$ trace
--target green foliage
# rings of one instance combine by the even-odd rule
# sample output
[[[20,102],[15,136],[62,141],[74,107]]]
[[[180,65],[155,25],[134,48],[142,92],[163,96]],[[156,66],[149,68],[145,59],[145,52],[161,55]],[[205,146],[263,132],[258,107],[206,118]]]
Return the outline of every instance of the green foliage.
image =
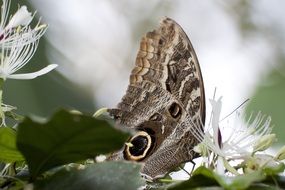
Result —
[[[218,187],[219,185],[220,184],[216,181],[215,176],[214,176],[212,171],[207,169],[204,167],[200,167],[194,172],[192,177],[188,180],[178,184],[176,184],[169,188],[171,190],[184,190],[196,188],[201,187]]]
[[[188,180],[178,184],[173,185],[169,190],[185,190],[197,188],[203,188],[208,187],[220,189],[229,189],[227,190],[236,189],[270,189],[278,187],[285,188],[284,177],[278,176],[279,170],[271,170],[270,175],[265,171],[263,170],[254,171],[254,172],[237,176],[231,176],[233,177],[227,176],[219,175],[213,171],[205,167],[201,166],[194,172],[192,177]],[[283,169],[282,171],[284,171],[284,167]]]
[[[23,122],[19,124],[18,130],[17,143],[18,148],[26,158],[32,178],[36,177],[43,172],[57,166],[73,162],[81,161],[88,158],[94,158],[96,155],[108,153],[117,149],[121,148],[128,135],[124,134],[120,131],[113,128],[106,122],[91,117],[78,114],[72,114],[66,111],[59,111],[46,123],[40,123],[27,118]]]
[[[284,163],[280,163],[269,167],[266,167],[262,170],[268,175],[274,175],[280,173],[282,173],[285,169],[285,165]]]
[[[108,123],[85,115],[72,113],[62,110],[55,113],[46,123],[35,121],[29,118],[25,118],[18,126],[17,130],[7,127],[0,128],[1,146],[5,144],[7,154],[1,154],[1,159],[11,163],[5,172],[7,177],[0,177],[0,188],[13,189],[22,189],[27,186],[31,185],[36,189],[72,190],[79,189],[122,189],[126,190],[138,189],[145,185],[144,181],[140,176],[141,165],[136,163],[107,161],[102,163],[96,163],[88,164],[84,161],[89,158],[93,158],[97,155],[111,152],[122,147],[128,135],[111,127]],[[241,175],[233,176],[220,175],[212,170],[202,166],[196,169],[191,177],[187,180],[179,183],[169,180],[159,180],[159,183],[153,182],[148,183],[150,189],[173,189],[177,190],[200,189],[264,189],[269,190],[277,187],[281,188],[285,188],[285,177],[278,175],[283,172],[285,167],[283,163],[271,161],[273,163]],[[29,173],[19,164],[13,164],[13,162],[23,160],[22,153],[29,168]],[[17,147],[14,145],[17,141]]]
[[[46,75],[44,75],[34,80],[9,80],[5,81],[4,85],[3,102],[10,102],[17,106],[17,113],[24,115],[35,113],[40,116],[44,116],[46,117],[52,114],[56,109],[62,108],[69,108],[76,109],[87,112],[92,112],[95,106],[93,102],[93,96],[89,89],[83,87],[70,81],[60,73],[55,70]],[[42,38],[35,54],[26,66],[20,70],[23,72],[33,72],[42,68],[51,63],[48,59],[46,54],[46,50],[49,44],[45,38]],[[17,9],[19,4],[24,4],[22,0],[17,3],[10,3]],[[21,92],[20,95],[14,92]]]
[[[17,150],[16,143],[16,131],[13,129],[9,127],[0,127],[0,161],[5,162],[14,162],[24,160],[24,159],[21,153]]]
[[[104,162],[93,165],[89,165],[84,169],[73,169],[70,171],[66,169],[62,169],[50,177],[40,180],[35,183],[35,189],[48,190],[52,189],[55,190],[76,190],[80,189],[89,190],[97,189],[112,190],[112,189],[117,190],[117,189],[132,190],[137,189],[145,184],[141,177],[139,173],[141,166],[140,164],[124,162]]]

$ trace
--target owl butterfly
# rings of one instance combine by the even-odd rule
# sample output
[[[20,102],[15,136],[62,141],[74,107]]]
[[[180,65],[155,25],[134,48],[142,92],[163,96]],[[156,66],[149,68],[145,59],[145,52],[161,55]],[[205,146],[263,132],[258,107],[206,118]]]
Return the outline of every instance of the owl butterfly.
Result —
[[[116,109],[108,109],[109,114],[115,118],[117,124],[124,127],[133,129],[137,132],[132,136],[121,150],[112,154],[108,160],[128,160],[142,162],[144,163],[141,172],[146,178],[153,179],[161,177],[184,162],[191,161],[196,155],[192,148],[199,143],[194,134],[198,128],[201,130],[204,124],[205,116],[205,99],[203,81],[198,61],[196,55],[189,39],[181,27],[173,20],[169,18],[164,18],[157,29],[148,33],[141,39],[140,46],[136,59],[136,64],[131,73],[129,86],[126,93],[118,105]]]

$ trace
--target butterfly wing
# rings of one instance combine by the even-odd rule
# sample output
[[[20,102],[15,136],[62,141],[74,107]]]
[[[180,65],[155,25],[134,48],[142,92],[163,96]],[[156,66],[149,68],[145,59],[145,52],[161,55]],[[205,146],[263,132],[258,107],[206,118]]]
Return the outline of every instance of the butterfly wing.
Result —
[[[152,178],[161,176],[180,164],[193,159],[194,154],[192,149],[199,142],[192,134],[195,127],[202,127],[205,119],[205,99],[202,75],[196,55],[190,41],[184,31],[176,22],[169,18],[165,18],[157,29],[148,33],[142,38],[139,51],[137,55],[135,68],[131,71],[130,82],[126,94],[118,105],[116,109],[110,109],[109,112],[116,120],[119,124],[145,132],[133,137],[129,140],[134,146],[130,147],[126,146],[120,151],[112,155],[111,159],[123,159],[142,161],[145,163],[142,172]]]
[[[139,51],[136,60],[136,65],[130,77],[130,85],[138,83],[145,80],[151,82],[172,94],[173,94],[176,99],[179,100],[185,110],[192,116],[196,114],[200,115],[202,120],[205,120],[205,100],[202,75],[196,54],[188,37],[181,27],[173,20],[166,18],[161,23],[159,29],[147,33],[145,37],[142,38]]]

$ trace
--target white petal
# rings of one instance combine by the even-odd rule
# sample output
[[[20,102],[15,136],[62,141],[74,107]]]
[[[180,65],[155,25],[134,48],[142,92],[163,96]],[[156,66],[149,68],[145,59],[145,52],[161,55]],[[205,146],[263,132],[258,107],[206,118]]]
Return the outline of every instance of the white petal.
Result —
[[[45,74],[56,68],[59,65],[55,64],[51,64],[46,67],[36,72],[31,73],[19,74],[14,74],[6,76],[6,78],[15,79],[21,79],[25,80],[26,79],[33,79],[37,77]]]
[[[217,171],[216,172],[221,175],[224,175],[225,174],[225,170],[223,162],[223,158],[219,156],[217,161],[217,165],[216,169]]]
[[[210,99],[210,103],[211,103],[213,116],[212,119],[212,127],[214,134],[213,133],[214,143],[217,144],[215,145],[219,147],[219,138],[218,140],[219,136],[219,126],[220,116],[222,105],[222,100],[221,102],[222,97],[218,97],[220,98],[217,100]]]
[[[29,12],[28,11],[26,6],[23,6],[18,9],[18,10],[13,16],[6,27],[4,28],[8,30],[8,29],[19,26],[19,25],[23,25],[23,26],[27,25],[31,22],[32,18],[33,18],[31,13]]]

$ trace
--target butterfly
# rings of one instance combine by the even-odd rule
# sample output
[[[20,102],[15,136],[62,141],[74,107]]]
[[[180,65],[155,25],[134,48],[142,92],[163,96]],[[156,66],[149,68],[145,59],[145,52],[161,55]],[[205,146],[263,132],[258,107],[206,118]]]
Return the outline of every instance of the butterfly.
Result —
[[[200,142],[195,137],[195,133],[197,129],[202,130],[205,120],[205,100],[203,80],[198,60],[192,45],[188,37],[181,27],[173,20],[169,18],[165,18],[160,23],[158,28],[149,32],[141,39],[140,46],[136,59],[135,66],[132,71],[130,77],[130,81],[126,93],[122,98],[121,102],[113,109],[108,109],[109,114],[114,118],[117,124],[126,128],[133,129],[135,132],[122,149],[112,154],[108,160],[127,160],[140,162],[144,163],[141,172],[144,176],[150,179],[155,179],[163,176],[183,163],[190,161],[198,156],[192,149]]]

